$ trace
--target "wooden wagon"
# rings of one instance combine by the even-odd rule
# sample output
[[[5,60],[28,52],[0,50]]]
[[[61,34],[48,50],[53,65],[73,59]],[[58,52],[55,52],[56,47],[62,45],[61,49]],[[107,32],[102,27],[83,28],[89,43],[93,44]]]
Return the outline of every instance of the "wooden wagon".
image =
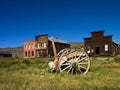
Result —
[[[49,64],[49,66],[52,70],[53,71],[57,72],[57,73],[61,72],[65,72],[64,71],[68,73],[77,74],[75,73],[85,74],[89,71],[90,65],[90,60],[88,55],[84,50],[83,48],[79,49],[66,49],[68,48],[61,50],[57,55],[56,50],[56,49],[55,45],[54,40],[52,40],[52,44],[54,53],[54,60],[53,62],[49,62],[48,66]]]

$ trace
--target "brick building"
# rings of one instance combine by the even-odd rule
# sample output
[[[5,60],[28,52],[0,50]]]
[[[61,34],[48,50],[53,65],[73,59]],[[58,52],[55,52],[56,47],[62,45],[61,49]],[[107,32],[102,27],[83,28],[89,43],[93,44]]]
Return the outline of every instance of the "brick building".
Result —
[[[43,57],[48,57],[53,56],[53,51],[52,44],[51,40],[52,42],[52,38],[48,37],[48,34],[43,34],[45,35],[39,35],[35,36],[35,40],[29,41],[25,41],[24,44],[24,58],[28,58]],[[55,45],[56,45],[57,53],[61,50],[65,48],[70,48],[70,44],[68,42],[55,38],[54,37]]]
[[[32,58],[36,57],[36,53],[35,49],[36,51],[35,44],[36,46],[36,41],[32,40],[33,41],[25,41],[24,44],[24,57],[27,58],[29,57]]]
[[[112,40],[112,35],[104,36],[104,31],[97,31],[95,32],[90,32],[91,37],[89,38],[84,38],[84,43],[86,50],[87,51],[89,55],[93,56],[100,55],[115,55],[120,53],[120,45],[116,43]]]

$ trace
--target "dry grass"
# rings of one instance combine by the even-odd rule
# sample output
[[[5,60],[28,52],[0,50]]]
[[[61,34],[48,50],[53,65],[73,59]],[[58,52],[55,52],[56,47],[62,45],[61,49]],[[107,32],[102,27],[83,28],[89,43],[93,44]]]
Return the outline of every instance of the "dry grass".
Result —
[[[89,72],[85,75],[72,75],[64,73],[57,74],[48,72],[50,71],[46,63],[49,60],[47,59],[37,59],[23,60],[25,59],[15,60],[17,59],[11,60],[12,59],[2,60],[0,63],[0,90],[120,90],[120,63],[118,63],[111,59],[102,61],[101,60],[97,60],[97,58],[91,58],[91,68]],[[43,72],[43,74],[42,75],[39,73]]]

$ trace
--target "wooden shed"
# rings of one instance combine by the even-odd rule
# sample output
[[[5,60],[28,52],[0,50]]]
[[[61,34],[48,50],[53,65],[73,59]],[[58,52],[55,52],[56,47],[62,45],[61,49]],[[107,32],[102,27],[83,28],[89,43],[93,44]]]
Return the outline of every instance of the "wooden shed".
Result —
[[[0,51],[0,57],[12,57],[12,53],[9,51]]]

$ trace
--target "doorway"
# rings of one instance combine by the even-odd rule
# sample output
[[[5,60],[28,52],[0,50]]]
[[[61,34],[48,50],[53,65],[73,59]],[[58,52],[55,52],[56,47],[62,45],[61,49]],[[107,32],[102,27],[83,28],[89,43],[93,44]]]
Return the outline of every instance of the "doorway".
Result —
[[[98,45],[96,45],[95,50],[96,54],[99,55],[100,53],[100,46]]]

